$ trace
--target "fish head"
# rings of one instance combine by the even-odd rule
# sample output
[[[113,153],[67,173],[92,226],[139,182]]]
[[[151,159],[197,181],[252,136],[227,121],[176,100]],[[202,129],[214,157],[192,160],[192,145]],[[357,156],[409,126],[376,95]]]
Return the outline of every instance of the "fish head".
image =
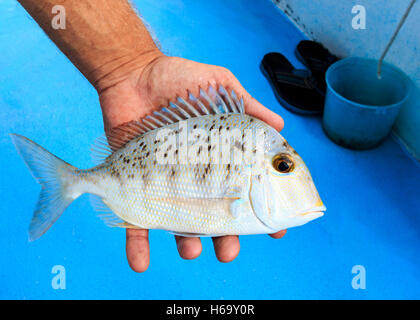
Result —
[[[262,173],[251,176],[250,200],[256,216],[262,223],[274,231],[302,225],[321,216],[326,209],[319,195],[307,166],[299,155],[287,142],[277,131],[275,137],[269,145],[265,147]]]

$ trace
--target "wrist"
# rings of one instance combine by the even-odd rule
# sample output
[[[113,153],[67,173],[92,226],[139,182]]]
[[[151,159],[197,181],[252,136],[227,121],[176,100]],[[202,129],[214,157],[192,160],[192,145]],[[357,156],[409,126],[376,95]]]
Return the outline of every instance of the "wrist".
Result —
[[[92,79],[91,82],[99,94],[110,88],[115,86],[124,81],[131,81],[136,82],[143,70],[155,60],[165,55],[158,49],[156,48],[140,53],[123,55],[117,58],[110,59],[110,61],[104,63],[98,68],[92,71],[88,78],[88,79]]]

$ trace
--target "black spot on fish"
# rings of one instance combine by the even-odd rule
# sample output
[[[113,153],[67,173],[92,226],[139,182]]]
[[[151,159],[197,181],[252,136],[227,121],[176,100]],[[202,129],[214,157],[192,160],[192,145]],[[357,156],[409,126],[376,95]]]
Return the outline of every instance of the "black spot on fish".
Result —
[[[231,172],[230,168],[231,170],[231,165],[229,164],[227,164],[226,171],[227,173],[225,177],[225,180],[228,180]]]
[[[149,185],[150,181],[149,177],[150,175],[150,171],[146,171],[148,172],[144,172],[142,175],[142,178],[144,186],[147,187]]]

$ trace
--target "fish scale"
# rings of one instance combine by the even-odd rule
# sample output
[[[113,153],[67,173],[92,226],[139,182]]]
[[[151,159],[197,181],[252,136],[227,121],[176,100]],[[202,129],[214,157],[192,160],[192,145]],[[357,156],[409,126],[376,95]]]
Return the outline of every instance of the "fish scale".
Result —
[[[183,236],[217,236],[231,234],[248,234],[269,233],[300,225],[321,216],[325,210],[306,165],[297,153],[278,132],[264,122],[244,113],[244,107],[233,92],[229,94],[221,86],[217,91],[210,87],[206,93],[201,89],[199,98],[191,96],[186,100],[180,98],[168,106],[143,119],[125,124],[112,130],[105,139],[99,139],[93,149],[93,155],[102,162],[91,169],[78,169],[66,163],[27,138],[17,135],[11,135],[15,145],[42,188],[40,197],[29,230],[31,240],[39,238],[54,223],[69,204],[83,193],[90,193],[103,204],[94,206],[100,211],[104,212],[101,216],[107,225],[128,228],[163,229]]]
[[[192,233],[240,233],[243,226],[236,223],[229,211],[229,204],[232,200],[219,201],[219,198],[227,197],[230,190],[235,186],[239,187],[243,181],[243,166],[231,166],[230,174],[227,170],[228,164],[215,165],[210,163],[210,170],[208,164],[188,165],[162,165],[153,161],[156,157],[155,153],[160,146],[156,142],[156,129],[128,143],[125,148],[111,155],[106,161],[108,168],[104,166],[105,171],[117,173],[121,180],[121,184],[117,186],[117,190],[107,187],[106,204],[123,220],[137,226],[145,228],[155,228]],[[192,134],[194,126],[201,127],[207,130],[209,137],[209,128],[214,124],[217,130],[236,126],[241,130],[248,129],[255,120],[251,117],[240,114],[230,114],[226,115],[208,115],[186,120],[188,134]],[[177,123],[165,127],[175,132],[179,128]],[[190,140],[187,147],[193,145],[197,140]],[[178,142],[180,133],[176,133],[176,139]],[[136,163],[140,156],[142,163]],[[172,148],[174,153],[180,149]],[[144,154],[149,155],[143,159]]]

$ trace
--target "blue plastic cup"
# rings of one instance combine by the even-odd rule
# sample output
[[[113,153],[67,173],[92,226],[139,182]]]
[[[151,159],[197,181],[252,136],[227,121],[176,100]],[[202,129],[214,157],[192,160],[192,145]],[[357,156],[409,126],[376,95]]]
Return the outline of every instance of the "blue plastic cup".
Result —
[[[412,87],[410,79],[399,69],[387,62],[382,65],[381,79],[378,79],[377,72],[378,60],[352,57],[338,61],[330,66],[326,74],[327,89],[323,119],[323,128],[327,135],[338,144],[351,149],[368,149],[378,146],[390,132],[400,110],[409,97]]]

